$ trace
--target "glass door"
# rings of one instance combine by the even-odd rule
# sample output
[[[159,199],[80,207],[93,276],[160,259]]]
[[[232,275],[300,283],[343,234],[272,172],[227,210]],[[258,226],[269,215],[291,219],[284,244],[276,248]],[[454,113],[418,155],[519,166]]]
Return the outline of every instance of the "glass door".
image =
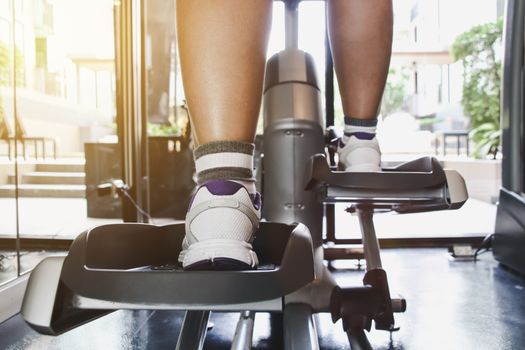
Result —
[[[190,143],[191,130],[183,91],[176,43],[175,0],[144,0],[144,58],[145,80],[144,84],[146,93],[144,97],[147,138],[148,187],[149,191],[148,202],[149,211],[155,223],[163,223],[175,220],[183,220],[188,206],[191,193],[195,185],[193,178],[193,159]]]
[[[13,3],[9,0],[0,0],[0,182],[4,188],[0,187],[0,285],[14,279],[19,273],[19,260],[17,238],[17,202],[15,190],[16,184],[16,149],[14,124],[12,119],[14,107],[15,56],[13,30]]]
[[[63,254],[77,235],[95,225],[122,221],[122,201],[104,189],[122,177],[121,155],[117,130],[117,113],[114,15],[120,3],[109,0],[84,1],[80,0],[0,0],[0,283],[30,270],[44,257],[50,254]]]

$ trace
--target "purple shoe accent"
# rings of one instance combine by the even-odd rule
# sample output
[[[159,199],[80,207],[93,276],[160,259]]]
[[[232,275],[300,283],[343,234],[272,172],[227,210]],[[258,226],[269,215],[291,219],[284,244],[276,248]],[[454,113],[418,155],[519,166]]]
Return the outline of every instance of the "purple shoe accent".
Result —
[[[227,180],[210,180],[197,187],[192,196],[188,207],[188,211],[189,211],[193,203],[196,194],[202,187],[206,187],[210,193],[217,196],[224,195],[232,195],[242,188],[244,188],[244,186],[236,182]],[[254,195],[250,195],[255,209],[258,210],[261,208],[261,197],[258,192]]]
[[[232,195],[236,193],[240,189],[245,187],[240,184],[234,181],[222,180],[211,180],[204,183],[201,187],[204,186],[214,195]]]
[[[344,135],[348,137],[354,136],[359,139],[362,140],[371,140],[375,138],[375,133],[360,132],[356,132],[350,133],[345,132]]]
[[[237,192],[240,188],[244,187],[240,184],[232,181],[224,180],[210,180],[199,186],[194,190],[191,198],[189,203],[188,210],[189,211],[193,203],[195,197],[197,193],[201,188],[205,186],[212,194],[217,195],[231,195]]]
[[[262,201],[261,200],[261,196],[259,192],[256,192],[255,197],[254,199],[253,197],[253,204],[255,209],[258,210],[261,208]]]

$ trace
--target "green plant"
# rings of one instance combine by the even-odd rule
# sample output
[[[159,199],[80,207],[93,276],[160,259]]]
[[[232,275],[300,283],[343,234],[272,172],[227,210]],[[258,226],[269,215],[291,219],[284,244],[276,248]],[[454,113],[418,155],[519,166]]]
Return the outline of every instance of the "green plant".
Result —
[[[408,75],[403,69],[399,70],[393,69],[395,68],[390,68],[381,103],[381,115],[385,117],[401,109],[404,103],[406,95],[406,87],[408,79]]]
[[[4,43],[0,42],[0,87],[4,86],[8,86],[11,82],[11,56],[10,52],[8,48]],[[17,86],[19,87],[24,85],[25,78],[24,77],[24,65],[23,56],[21,52],[18,48],[15,48],[16,76]],[[1,92],[0,93],[0,137],[4,138],[8,136],[8,130],[5,128],[3,102]]]
[[[156,136],[181,135],[181,128],[176,124],[168,124],[170,125],[163,124],[149,123],[148,121],[147,126],[147,130],[148,136]]]
[[[0,86],[4,86],[8,84],[9,78],[9,52],[6,46],[1,42],[0,43]]]
[[[470,117],[472,131],[469,136],[475,143],[474,154],[477,158],[489,156],[495,158],[499,150],[500,144],[500,119],[501,61],[496,54],[496,48],[502,37],[503,23],[501,19],[495,22],[476,26],[458,36],[453,43],[451,51],[455,59],[462,61],[464,73],[462,105],[466,115]]]
[[[0,86],[5,86],[9,85],[10,81],[10,70],[11,54],[7,46],[0,41]],[[23,86],[25,81],[24,59],[21,51],[19,48],[15,48],[16,75],[16,80],[18,88],[19,87]]]
[[[441,118],[437,117],[434,113],[429,115],[423,116],[418,116],[417,121],[420,126],[420,128],[427,130],[431,130],[434,124],[435,124],[441,121]]]
[[[500,144],[501,132],[499,120],[496,122],[487,122],[479,126],[474,129],[469,133],[469,137],[474,140],[476,140],[476,143],[473,152],[476,155],[491,155],[494,160],[499,149]]]

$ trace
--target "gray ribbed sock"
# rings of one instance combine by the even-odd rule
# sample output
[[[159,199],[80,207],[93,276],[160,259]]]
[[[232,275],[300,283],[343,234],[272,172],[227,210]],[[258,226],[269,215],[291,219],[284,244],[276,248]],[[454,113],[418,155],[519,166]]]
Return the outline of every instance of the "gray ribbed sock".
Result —
[[[210,180],[232,180],[240,183],[246,187],[249,193],[255,193],[255,181],[253,173],[253,162],[254,144],[235,141],[214,141],[200,146],[195,149],[194,153],[197,175],[197,181],[199,185]]]
[[[343,144],[346,144],[351,136],[355,137],[362,140],[370,140],[375,137],[376,129],[378,121],[377,118],[371,119],[358,119],[347,116],[345,116],[344,121],[345,121],[344,134],[343,139],[342,137]]]

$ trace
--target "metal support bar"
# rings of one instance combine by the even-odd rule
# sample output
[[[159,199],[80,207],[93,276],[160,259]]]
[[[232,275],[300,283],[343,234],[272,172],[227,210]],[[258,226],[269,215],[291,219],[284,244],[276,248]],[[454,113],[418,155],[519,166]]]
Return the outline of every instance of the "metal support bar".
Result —
[[[283,324],[284,332],[285,350],[302,350],[306,349],[317,350],[319,349],[319,343],[316,329],[314,321],[312,317],[312,310],[310,306],[306,304],[296,304],[287,304],[284,311],[284,320]]]
[[[372,350],[372,347],[368,340],[366,336],[366,334],[363,329],[350,329],[346,331],[350,346],[350,350]]]
[[[334,97],[334,73],[333,58],[332,56],[327,27],[325,25],[325,124],[327,128],[334,125],[335,118]],[[327,15],[327,10],[325,5],[325,18]]]
[[[210,311],[187,311],[184,318],[177,343],[176,350],[194,349],[199,350],[203,348],[207,330],[208,320],[210,315]]]
[[[379,244],[376,234],[373,222],[373,209],[367,208],[357,208],[356,211],[358,215],[362,236],[363,246],[365,259],[367,264],[367,271],[375,269],[382,269]]]
[[[252,345],[252,340],[254,324],[255,312],[253,311],[244,311],[240,313],[240,317],[238,322],[232,343],[231,350],[247,350],[251,349]]]
[[[326,234],[326,241],[329,242],[334,242],[336,238],[335,235],[335,205],[331,204],[326,204],[324,207],[325,212]]]
[[[145,99],[146,94],[144,81],[146,72],[145,65],[145,30],[144,1],[140,0],[119,1],[115,7],[115,56],[117,79],[116,83],[117,97],[117,130],[119,142],[121,146],[122,180],[131,188],[131,195],[138,206],[149,212],[149,204],[147,196],[148,190],[146,181],[147,175],[147,137]],[[127,205],[128,201],[123,201],[124,206],[123,215],[124,221],[135,222],[147,222],[147,217],[134,207]]]
[[[290,1],[285,3],[286,8],[285,11],[285,45],[286,49],[298,49],[298,5],[299,1]]]

